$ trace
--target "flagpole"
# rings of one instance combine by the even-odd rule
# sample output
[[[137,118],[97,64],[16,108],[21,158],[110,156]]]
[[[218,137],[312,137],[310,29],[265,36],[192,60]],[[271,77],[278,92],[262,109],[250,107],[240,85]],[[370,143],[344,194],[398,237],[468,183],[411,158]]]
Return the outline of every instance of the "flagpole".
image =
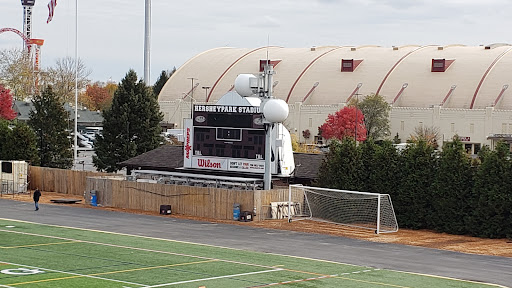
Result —
[[[77,159],[78,155],[77,148],[77,135],[78,131],[77,131],[78,109],[77,107],[78,103],[78,44],[77,46],[78,40],[78,21],[77,12],[78,0],[75,0],[75,99],[74,132],[74,151],[73,166],[74,166],[78,163]]]
[[[150,84],[150,50],[151,28],[151,0],[145,0],[145,21],[144,54],[144,81],[147,86],[151,85]]]

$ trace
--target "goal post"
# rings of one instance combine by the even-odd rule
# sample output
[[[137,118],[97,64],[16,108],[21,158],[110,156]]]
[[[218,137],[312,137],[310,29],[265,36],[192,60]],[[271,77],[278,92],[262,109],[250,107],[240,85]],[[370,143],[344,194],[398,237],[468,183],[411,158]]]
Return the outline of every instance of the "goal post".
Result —
[[[386,194],[343,190],[297,185],[289,185],[289,199],[286,213],[288,217],[288,221],[304,219],[308,219],[327,222],[331,222],[347,226],[373,230],[376,234],[385,233],[398,232],[398,226],[390,195]]]

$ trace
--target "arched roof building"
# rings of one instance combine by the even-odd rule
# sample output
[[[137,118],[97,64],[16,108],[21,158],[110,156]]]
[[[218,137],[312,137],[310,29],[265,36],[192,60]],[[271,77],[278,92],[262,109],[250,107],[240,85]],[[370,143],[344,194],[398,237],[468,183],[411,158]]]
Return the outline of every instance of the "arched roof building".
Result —
[[[188,116],[186,107],[180,108],[193,97],[196,102],[213,104],[233,88],[234,81],[237,75],[243,73],[257,74],[260,70],[260,61],[267,59],[274,63],[274,97],[285,100],[290,106],[289,127],[298,131],[310,125],[314,134],[328,114],[338,110],[354,95],[368,95],[374,93],[382,96],[394,107],[391,114],[392,134],[399,133],[404,141],[415,127],[402,127],[409,125],[439,125],[446,140],[456,134],[480,133],[478,143],[489,144],[489,134],[512,134],[512,94],[507,89],[512,80],[512,46],[505,44],[494,44],[489,46],[438,45],[389,47],[367,46],[327,46],[307,48],[264,47],[251,49],[245,48],[218,48],[206,51],[192,58],[176,71],[164,86],[158,98],[166,121],[181,124],[181,119]],[[446,122],[450,118],[461,118],[460,113],[464,114],[467,121],[473,121],[473,126]],[[300,125],[306,111],[313,120]],[[484,117],[489,117],[494,121],[482,123]],[[499,114],[499,120],[492,115]]]
[[[320,105],[344,103],[358,84],[363,83],[358,93],[362,95],[377,93],[385,97],[388,102],[399,107],[428,107],[441,104],[453,85],[457,86],[442,107],[476,109],[492,106],[497,99],[504,85],[512,81],[512,45],[496,45],[469,47],[460,45],[438,46],[411,46],[385,48],[374,46],[350,47],[338,47],[330,46],[307,48],[262,47],[254,49],[234,48],[218,48],[201,53],[188,61],[173,74],[160,93],[159,101],[170,101],[184,98],[191,89],[191,78],[195,78],[198,85],[194,90],[195,99],[201,102],[214,103],[232,88],[236,76],[241,73],[259,73],[260,60],[267,59],[267,54],[271,61],[280,61],[274,66],[276,83],[273,95],[290,103],[301,102],[306,105]],[[512,97],[503,97],[495,107],[502,109],[512,109]],[[432,72],[433,60],[444,60],[445,72]],[[352,64],[351,72],[342,72],[342,60],[348,60],[346,66]],[[397,100],[393,102],[406,82],[407,86]],[[210,87],[207,92],[200,87]],[[314,91],[308,94],[314,86]]]

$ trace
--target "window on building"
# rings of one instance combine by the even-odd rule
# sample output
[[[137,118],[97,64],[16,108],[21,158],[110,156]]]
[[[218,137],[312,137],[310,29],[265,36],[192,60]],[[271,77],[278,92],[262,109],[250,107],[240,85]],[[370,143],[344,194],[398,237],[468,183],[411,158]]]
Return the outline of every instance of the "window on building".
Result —
[[[502,127],[501,131],[502,129],[501,133],[506,134],[507,132],[507,125],[508,127],[507,123],[502,123]]]
[[[311,128],[312,127],[313,119],[311,118],[309,118],[309,127]]]
[[[342,59],[342,64],[341,71],[344,72],[353,72],[354,70],[354,60],[352,59]]]
[[[469,126],[470,133],[474,133],[474,123],[470,123],[470,128]]]
[[[323,143],[323,137],[318,135],[316,136],[314,136],[314,143],[317,144],[322,145]]]
[[[400,128],[401,126],[401,131],[404,131],[404,127],[405,125],[404,121],[401,121]]]
[[[432,59],[432,63],[431,72],[445,72],[445,66],[446,62],[445,59]]]
[[[481,146],[479,143],[475,143],[477,144],[474,144],[474,149],[473,153],[476,154],[478,154],[479,150],[480,152]]]
[[[432,59],[431,73],[432,72],[445,72],[455,60],[456,59]]]
[[[451,123],[451,132],[455,132],[455,123]]]
[[[3,163],[2,161],[1,167],[1,171],[2,173],[6,173],[11,174],[13,169],[12,166],[12,162],[10,162],[4,161]]]
[[[259,66],[260,72],[263,72],[264,70],[264,66],[268,63],[274,67],[274,68],[282,61],[280,60],[260,60],[260,68]]]
[[[468,143],[469,144],[465,144],[465,147],[466,153],[471,154],[473,154],[472,149],[473,145]]]

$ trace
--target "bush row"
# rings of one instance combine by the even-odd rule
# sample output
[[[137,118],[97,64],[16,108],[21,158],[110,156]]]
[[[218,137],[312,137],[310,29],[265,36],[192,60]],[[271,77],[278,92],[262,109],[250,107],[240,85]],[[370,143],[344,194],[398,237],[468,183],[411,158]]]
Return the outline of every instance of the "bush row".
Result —
[[[512,162],[508,144],[499,143],[494,151],[484,146],[475,160],[466,153],[461,142],[456,140],[444,144],[442,152],[438,152],[424,141],[413,143],[400,152],[389,141],[378,143],[367,141],[356,146],[353,139],[346,138],[340,142],[333,141],[319,171],[319,178],[315,185],[330,188],[390,194],[400,227],[414,229],[427,229],[454,234],[463,234],[491,238],[512,238]]]

